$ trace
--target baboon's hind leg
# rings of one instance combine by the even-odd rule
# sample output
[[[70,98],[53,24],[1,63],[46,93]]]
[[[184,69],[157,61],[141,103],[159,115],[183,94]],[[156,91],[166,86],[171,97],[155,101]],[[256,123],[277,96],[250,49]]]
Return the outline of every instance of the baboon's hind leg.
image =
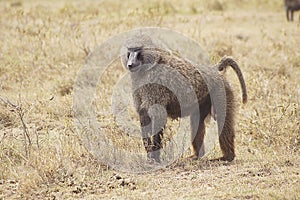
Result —
[[[189,157],[194,160],[195,160],[203,156],[205,152],[204,149],[204,142],[203,144],[205,133],[205,126],[204,121],[194,120],[192,116],[191,118],[191,122],[192,136],[192,142],[193,154]]]
[[[201,113],[195,113],[191,115],[190,120],[191,124],[191,128],[192,134],[191,133],[192,138],[192,142],[193,152],[192,156],[190,156],[190,158],[195,159],[197,159],[205,154],[204,143],[205,131],[205,123],[204,121],[205,119],[211,111],[211,101],[209,96],[208,96],[205,102],[199,107],[199,112]]]
[[[220,136],[219,137],[219,141],[220,145],[223,155],[224,156],[219,159],[220,160],[232,161],[235,157],[235,149],[234,140],[235,138],[234,121],[235,107],[234,96],[232,91],[228,85],[226,87],[225,85],[226,93],[226,98],[227,102],[226,107],[226,113],[225,122]]]

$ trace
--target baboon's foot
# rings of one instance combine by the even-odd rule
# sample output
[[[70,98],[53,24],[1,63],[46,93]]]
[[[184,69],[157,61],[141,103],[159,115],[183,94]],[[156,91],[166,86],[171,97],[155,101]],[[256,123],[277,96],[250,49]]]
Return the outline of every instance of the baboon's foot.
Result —
[[[226,161],[230,162],[234,160],[235,156],[235,153],[230,153],[226,154],[223,154],[223,157],[219,158],[223,161]]]
[[[147,160],[152,163],[158,163],[162,162],[160,160],[160,151],[158,150],[150,152],[147,153]]]
[[[198,160],[199,158],[200,157],[196,155],[192,155],[187,158],[190,160]]]
[[[226,161],[230,162],[234,160],[234,156],[225,156],[227,157],[224,156],[222,157],[210,160],[211,161],[215,162],[216,161]]]
[[[235,156],[225,156],[227,157],[224,156],[219,159],[222,161],[226,161],[230,162],[233,161]]]

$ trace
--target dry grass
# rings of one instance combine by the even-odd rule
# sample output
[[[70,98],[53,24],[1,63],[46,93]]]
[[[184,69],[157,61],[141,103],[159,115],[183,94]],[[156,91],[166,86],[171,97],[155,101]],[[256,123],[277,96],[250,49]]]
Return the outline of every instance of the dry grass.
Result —
[[[142,1],[123,3],[119,1],[79,1],[0,1],[0,21],[0,97],[8,99],[14,104],[22,107],[23,119],[28,129],[31,144],[24,140],[23,129],[18,110],[1,101],[0,108],[0,199],[48,198],[53,199],[79,198],[90,199],[118,198],[131,199],[175,198],[184,199],[297,199],[300,195],[300,123],[299,101],[300,97],[300,54],[299,49],[300,39],[298,22],[287,23],[281,1],[227,1],[215,0],[208,3],[201,1],[194,2]],[[198,41],[209,53],[213,62],[223,55],[228,54],[236,58],[240,64],[244,73],[249,93],[249,104],[240,107],[237,128],[237,159],[231,163],[212,163],[205,159],[193,162],[182,159],[167,168],[155,172],[137,175],[117,172],[98,162],[84,148],[73,124],[72,111],[72,85],[79,69],[85,61],[87,54],[109,37],[117,33],[143,26],[159,26],[172,28]],[[113,84],[123,69],[117,64],[115,74],[110,73],[109,78],[101,80],[100,91],[106,91],[97,104],[103,111],[99,118],[107,123],[107,130],[111,135],[118,134],[118,130],[107,113],[110,105],[109,98]],[[240,97],[239,85],[234,74],[230,70],[226,73],[237,91],[237,97]],[[211,157],[219,155],[220,151],[216,148]],[[23,145],[28,144],[29,151],[27,156]]]

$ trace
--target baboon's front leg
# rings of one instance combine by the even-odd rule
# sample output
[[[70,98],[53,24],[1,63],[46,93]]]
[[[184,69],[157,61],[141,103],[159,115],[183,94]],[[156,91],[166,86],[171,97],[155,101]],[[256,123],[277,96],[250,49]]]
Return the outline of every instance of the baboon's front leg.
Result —
[[[192,141],[193,152],[192,156],[189,157],[193,159],[193,160],[203,156],[205,152],[204,149],[204,142],[203,144],[205,132],[205,127],[204,120],[200,119],[199,115],[195,114],[190,117],[191,127],[192,135],[191,133]]]
[[[167,113],[165,107],[159,104],[155,104],[151,106],[148,112],[149,115],[151,119],[152,131],[152,144],[153,142],[152,150],[150,154],[150,157],[154,159],[156,162],[160,162],[160,153],[162,148],[162,144],[163,130],[166,124],[167,118]]]
[[[151,129],[151,119],[148,114],[146,109],[141,109],[139,113],[141,129],[143,142],[145,149],[147,153],[151,151],[152,147],[152,144],[150,136],[152,130]]]
[[[166,119],[161,119],[161,116],[159,112],[152,112],[148,113],[145,109],[142,109],[140,113],[140,119],[142,130],[143,141],[145,148],[147,152],[147,158],[151,160],[155,160],[156,162],[160,162],[160,151],[162,147],[163,128],[165,124]]]
[[[162,142],[163,134],[163,130],[161,130],[153,136],[153,145],[148,157],[152,158],[153,159],[157,162],[160,162],[160,151],[162,148]]]

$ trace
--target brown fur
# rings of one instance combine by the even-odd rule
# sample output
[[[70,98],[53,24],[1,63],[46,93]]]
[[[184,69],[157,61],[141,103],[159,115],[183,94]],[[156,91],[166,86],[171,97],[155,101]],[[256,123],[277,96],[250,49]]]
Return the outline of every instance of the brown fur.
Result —
[[[165,117],[158,111],[150,111],[151,107],[156,104],[163,106],[166,110],[166,115],[173,119],[190,116],[191,126],[193,139],[192,144],[194,153],[191,157],[195,159],[199,158],[199,151],[203,144],[203,140],[205,135],[205,125],[204,120],[211,112],[213,104],[210,97],[210,92],[220,88],[220,83],[224,83],[227,102],[225,122],[222,132],[219,138],[220,144],[223,154],[222,160],[232,161],[235,157],[234,144],[235,133],[234,126],[234,122],[235,104],[233,92],[225,78],[219,72],[226,68],[229,64],[237,74],[241,84],[243,95],[243,102],[247,102],[247,96],[245,83],[240,69],[234,60],[228,57],[223,58],[215,67],[201,67],[199,71],[192,63],[169,52],[155,48],[144,48],[141,50],[142,54],[143,64],[147,64],[152,63],[152,67],[159,68],[159,64],[163,64],[173,69],[189,81],[193,88],[198,101],[185,108],[185,112],[181,112],[180,104],[175,94],[168,88],[155,83],[151,84],[147,84],[140,87],[139,86],[151,73],[151,69],[143,69],[139,71],[131,73],[134,103],[137,111],[139,113],[144,145],[149,157],[154,159],[159,162],[159,151],[162,147],[161,141],[163,136],[163,129],[166,122]],[[177,84],[180,90],[181,82],[171,77],[163,77],[173,84]],[[151,130],[155,121],[160,122],[156,131]],[[122,60],[123,66],[127,65],[128,58],[123,55]],[[195,113],[195,106],[199,106],[200,116]],[[156,133],[153,137],[149,133]],[[159,120],[151,120],[155,118]],[[189,98],[187,95],[185,98]]]

